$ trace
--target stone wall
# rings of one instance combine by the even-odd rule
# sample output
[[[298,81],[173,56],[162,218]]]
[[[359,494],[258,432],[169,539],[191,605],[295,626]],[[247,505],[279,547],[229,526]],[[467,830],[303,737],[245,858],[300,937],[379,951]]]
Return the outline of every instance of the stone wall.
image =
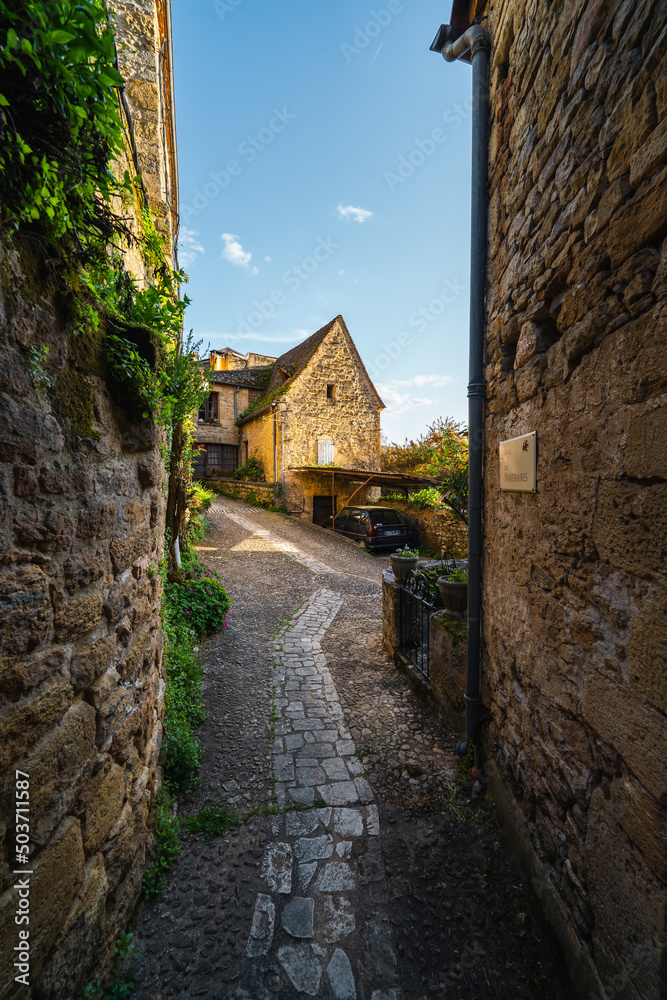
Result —
[[[337,466],[358,469],[380,470],[380,412],[369,389],[370,380],[361,370],[341,329],[335,323],[304,370],[294,381],[285,397],[284,426],[283,430],[286,468],[318,464],[318,440],[326,439],[334,441],[334,461]],[[327,388],[328,384],[335,385],[335,398],[327,398]]]
[[[220,494],[243,500],[257,501],[264,506],[279,506],[283,501],[276,484],[228,479],[211,478],[206,480],[206,485],[214,489]]]
[[[582,995],[619,1000],[657,1000],[665,967],[665,812],[667,744],[666,622],[667,454],[667,370],[665,364],[667,297],[667,58],[664,5],[655,0],[568,0],[561,4],[508,0],[489,11],[492,47],[487,328],[487,400],[484,494],[484,694],[492,713],[491,749],[500,779],[494,792],[514,829],[544,906],[566,949]],[[499,491],[498,442],[535,429],[538,435],[538,490],[535,495]]]
[[[376,503],[397,509],[405,516],[416,535],[415,543],[429,547],[435,555],[439,556],[444,549],[454,558],[460,559],[467,557],[467,528],[448,511],[423,509],[408,501],[385,498],[380,498]]]
[[[0,356],[0,489],[1,493],[0,638],[0,837],[3,867],[0,900],[0,997],[74,998],[97,969],[103,968],[138,899],[148,836],[148,819],[156,787],[161,728],[159,720],[164,686],[159,615],[160,585],[156,570],[163,539],[162,465],[159,454],[160,434],[151,421],[131,417],[132,405],[113,391],[105,378],[102,338],[63,327],[61,307],[44,280],[42,260],[1,247]],[[17,902],[14,795],[15,768],[30,775],[30,917],[31,991],[13,983],[12,957],[19,929],[14,920]],[[46,370],[51,386],[37,384],[26,371],[25,352],[34,343],[49,347]]]
[[[159,430],[140,415],[143,407],[107,378],[102,317],[99,330],[73,331],[66,294],[55,287],[37,241],[18,240],[0,246],[0,825],[2,884],[0,891],[0,999],[69,1000],[80,997],[87,982],[108,971],[117,937],[125,928],[138,900],[158,780],[164,683],[158,566],[164,540],[163,479]],[[165,44],[169,5],[162,0],[118,0],[117,9],[119,65],[127,80],[126,93],[136,142],[119,169],[139,167],[157,222],[170,241],[176,237],[175,145],[170,100],[170,44]],[[29,924],[17,924],[17,837],[25,837],[15,810],[15,770],[29,774],[29,898]],[[126,335],[152,364],[160,357],[160,345],[150,330],[127,328]],[[19,931],[29,930],[29,988],[14,981]],[[30,371],[29,350],[49,348],[42,371]],[[136,250],[126,255],[126,266],[145,281],[144,263]],[[129,216],[138,231],[136,206],[123,206]]]
[[[178,227],[178,202],[176,148],[173,117],[171,78],[170,0],[116,0],[114,6],[119,69],[125,81],[125,96],[130,114],[139,167],[150,205],[165,233],[175,241]],[[135,260],[135,272],[140,273],[140,262]]]
[[[218,421],[206,421],[196,418],[195,425],[195,440],[200,443],[241,445],[243,436],[241,428],[236,424],[235,411],[235,387],[219,385],[212,390],[217,396],[218,402]],[[253,399],[258,397],[259,392],[240,387],[236,399],[236,414],[240,415]],[[243,462],[246,453],[239,448],[239,462]]]

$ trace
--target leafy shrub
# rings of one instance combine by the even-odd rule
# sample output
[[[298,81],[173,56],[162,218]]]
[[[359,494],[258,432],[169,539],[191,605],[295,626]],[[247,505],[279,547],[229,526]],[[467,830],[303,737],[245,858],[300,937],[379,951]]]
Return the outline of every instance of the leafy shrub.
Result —
[[[167,678],[164,721],[165,732],[164,747],[166,759],[165,770],[166,783],[174,791],[190,792],[196,786],[202,747],[194,735],[194,728],[204,721],[205,715],[201,687],[203,672],[200,664],[194,631],[180,617],[177,608],[170,599],[171,585],[167,585],[164,596],[162,617],[165,648],[165,662]]]
[[[180,823],[177,817],[172,815],[173,799],[164,784],[157,795],[156,824],[154,833],[155,839],[150,863],[143,876],[142,885],[144,896],[148,898],[161,894],[167,884],[167,873],[173,864],[180,851],[180,843],[179,839]]]
[[[265,472],[261,460],[257,457],[255,453],[247,459],[245,463],[237,468],[232,475],[234,479],[248,479],[254,481],[265,481]]]
[[[188,504],[187,533],[189,541],[198,541],[202,539],[209,527],[209,523],[204,513],[211,505],[217,494],[199,481],[194,481],[189,484],[188,491]]]
[[[423,509],[431,509],[435,510],[440,509],[444,506],[442,494],[440,490],[434,487],[430,487],[412,493],[410,497],[410,503]]]
[[[224,626],[227,613],[231,605],[221,575],[210,563],[195,552],[188,552],[183,555],[183,583],[173,582],[165,585],[169,603],[176,615],[198,636],[210,635]]]
[[[200,741],[194,736],[194,729],[204,721],[205,716],[201,686],[203,673],[199,658],[198,638],[224,626],[231,603],[219,573],[195,552],[190,551],[183,554],[183,583],[169,582],[165,584],[162,615],[165,646],[165,659],[167,678],[165,697],[165,775],[167,783],[172,790],[188,793],[196,787],[202,751]]]
[[[165,777],[169,787],[177,791],[188,794],[196,788],[199,782],[199,771],[202,753],[201,743],[195,736],[191,725],[185,716],[172,710],[165,713],[165,752],[166,756]]]
[[[189,509],[197,513],[206,511],[211,505],[216,498],[217,494],[215,491],[207,487],[201,481],[193,481],[189,487]]]
[[[133,934],[128,932],[122,932],[114,948],[114,953],[117,957],[114,966],[109,984],[106,989],[100,979],[88,984],[83,994],[84,1000],[126,1000],[134,990],[134,984],[132,980],[135,970],[130,963],[133,957],[134,947],[132,942]]]

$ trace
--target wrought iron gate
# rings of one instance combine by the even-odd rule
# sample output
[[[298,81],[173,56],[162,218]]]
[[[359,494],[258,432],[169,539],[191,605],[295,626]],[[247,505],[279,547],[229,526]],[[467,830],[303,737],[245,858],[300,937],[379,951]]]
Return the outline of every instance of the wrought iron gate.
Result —
[[[399,649],[404,655],[424,676],[428,680],[430,676],[430,616],[436,606],[423,597],[419,579],[413,575],[407,582],[399,588]]]

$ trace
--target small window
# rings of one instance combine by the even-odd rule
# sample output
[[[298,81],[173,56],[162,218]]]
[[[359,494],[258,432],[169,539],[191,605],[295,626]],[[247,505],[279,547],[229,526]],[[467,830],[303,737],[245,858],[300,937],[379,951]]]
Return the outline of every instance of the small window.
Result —
[[[212,391],[209,395],[203,406],[199,409],[199,419],[204,420],[218,420],[218,393]]]
[[[334,442],[330,440],[321,439],[317,441],[318,447],[318,465],[331,465],[334,461]]]
[[[335,384],[327,384],[327,399],[333,400],[337,397],[335,391],[336,387]]]

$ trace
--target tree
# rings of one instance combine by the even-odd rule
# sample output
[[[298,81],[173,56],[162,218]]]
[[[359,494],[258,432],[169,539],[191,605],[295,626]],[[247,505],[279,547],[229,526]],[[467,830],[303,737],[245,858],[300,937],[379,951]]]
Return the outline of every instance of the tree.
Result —
[[[210,389],[210,383],[203,373],[198,356],[201,342],[193,344],[191,331],[184,343],[180,338],[167,361],[164,381],[165,403],[167,407],[170,442],[169,472],[166,517],[166,532],[168,551],[168,579],[172,581],[180,579],[181,575],[176,549],[176,540],[185,541],[185,516],[188,503],[188,488],[190,484],[192,471],[192,415],[198,411]]]
[[[465,426],[448,417],[438,419],[428,426],[426,433],[415,440],[407,440],[402,444],[390,443],[382,446],[382,467],[384,471],[428,477],[436,480],[442,493],[442,503],[460,520],[467,524],[468,484],[468,432]]]

